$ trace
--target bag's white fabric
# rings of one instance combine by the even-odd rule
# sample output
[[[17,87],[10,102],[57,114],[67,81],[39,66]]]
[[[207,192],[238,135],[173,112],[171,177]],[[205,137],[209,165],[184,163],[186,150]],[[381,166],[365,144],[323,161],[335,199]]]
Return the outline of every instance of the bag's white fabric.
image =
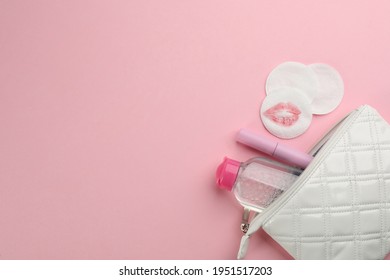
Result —
[[[296,187],[296,191],[280,206],[263,217],[257,217],[258,221],[254,223],[242,240],[239,257],[245,254],[249,236],[262,226],[265,231],[296,259],[382,259],[390,252],[390,128],[387,122],[371,107],[367,105],[361,108],[358,115],[350,125],[343,132],[331,148],[321,158],[302,185]]]

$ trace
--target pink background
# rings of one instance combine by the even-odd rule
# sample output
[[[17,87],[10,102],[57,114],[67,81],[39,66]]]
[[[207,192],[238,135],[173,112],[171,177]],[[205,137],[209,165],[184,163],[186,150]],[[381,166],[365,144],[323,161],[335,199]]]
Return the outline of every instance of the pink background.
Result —
[[[273,138],[263,127],[258,116],[259,107],[265,95],[264,85],[267,75],[276,65],[289,60],[305,63],[327,62],[339,71],[345,81],[345,96],[341,105],[331,114],[314,117],[311,126],[305,134],[295,139],[281,142],[302,150],[309,150],[327,129],[349,111],[362,104],[371,104],[389,121],[390,65],[390,2],[386,0],[354,1],[325,0],[315,1],[239,1],[233,0],[177,1],[119,1],[29,1],[1,0],[0,9],[0,259],[234,259],[239,245],[241,209],[231,194],[217,189],[214,182],[215,169],[225,154],[242,161],[259,154],[236,143],[232,137],[240,127],[247,127]],[[291,258],[264,233],[252,237],[247,259],[287,259]]]

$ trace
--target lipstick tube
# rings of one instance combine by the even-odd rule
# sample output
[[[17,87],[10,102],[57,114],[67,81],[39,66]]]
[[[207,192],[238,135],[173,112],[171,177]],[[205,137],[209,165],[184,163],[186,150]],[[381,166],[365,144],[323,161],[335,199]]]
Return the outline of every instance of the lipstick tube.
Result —
[[[236,137],[236,141],[245,145],[253,148],[280,160],[302,168],[306,168],[313,158],[313,156],[290,147],[284,145],[275,141],[273,141],[262,136],[254,133],[246,129],[241,129],[238,133]]]

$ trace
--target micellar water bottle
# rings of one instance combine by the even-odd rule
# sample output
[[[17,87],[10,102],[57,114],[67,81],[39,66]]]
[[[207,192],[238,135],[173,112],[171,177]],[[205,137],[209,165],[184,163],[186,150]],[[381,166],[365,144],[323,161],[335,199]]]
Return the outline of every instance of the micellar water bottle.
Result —
[[[268,206],[284,191],[291,186],[298,177],[302,171],[287,165],[260,157],[253,158],[245,162],[241,162],[225,157],[223,161],[219,166],[216,173],[217,183],[220,187],[230,191],[233,191],[237,200],[244,208],[252,210],[256,212],[262,212]]]

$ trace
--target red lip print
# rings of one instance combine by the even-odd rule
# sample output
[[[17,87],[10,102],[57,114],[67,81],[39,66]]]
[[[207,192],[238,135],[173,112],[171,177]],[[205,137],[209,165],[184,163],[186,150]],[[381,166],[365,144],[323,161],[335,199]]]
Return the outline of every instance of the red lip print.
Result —
[[[291,126],[297,122],[301,113],[301,111],[293,104],[289,102],[287,103],[286,103],[281,102],[276,105],[270,108],[266,111],[263,114],[268,118],[274,122],[282,126],[288,127]]]

